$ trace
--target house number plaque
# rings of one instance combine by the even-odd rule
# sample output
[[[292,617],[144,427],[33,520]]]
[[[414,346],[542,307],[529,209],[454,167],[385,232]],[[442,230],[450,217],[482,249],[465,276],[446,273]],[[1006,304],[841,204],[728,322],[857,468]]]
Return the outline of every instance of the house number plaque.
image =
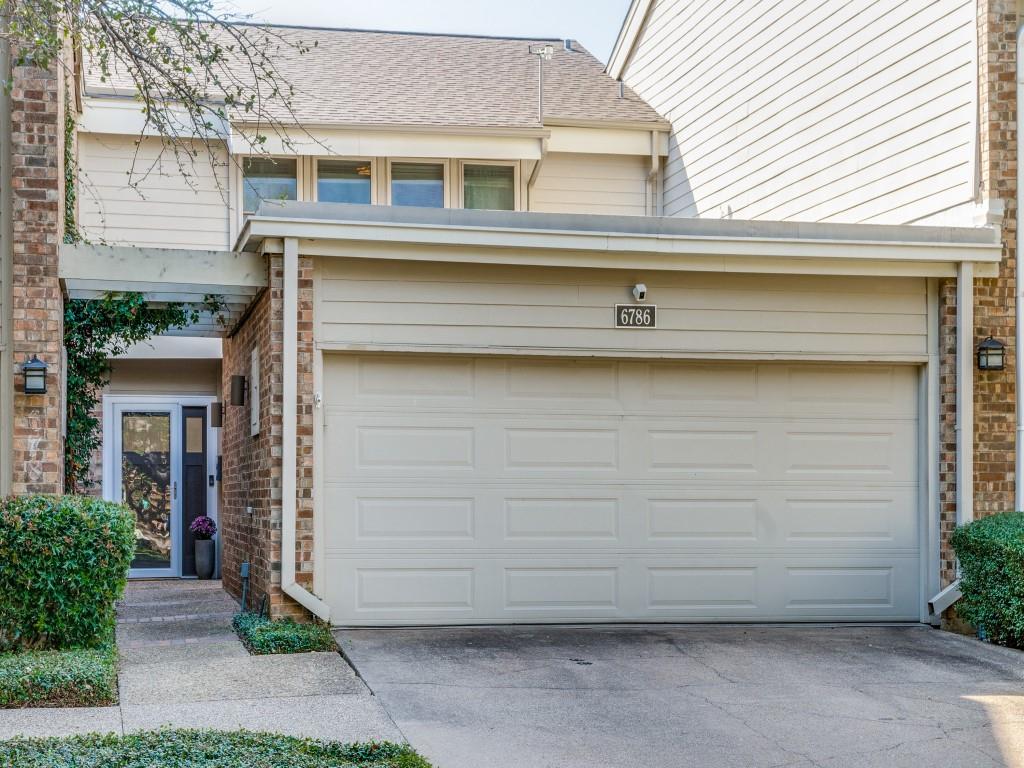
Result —
[[[619,304],[615,307],[615,328],[645,328],[652,329],[656,327],[656,305],[643,305]]]

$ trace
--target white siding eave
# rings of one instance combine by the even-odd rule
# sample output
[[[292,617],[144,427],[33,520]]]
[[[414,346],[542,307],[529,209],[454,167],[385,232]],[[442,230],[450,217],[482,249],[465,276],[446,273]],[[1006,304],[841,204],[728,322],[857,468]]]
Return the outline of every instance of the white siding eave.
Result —
[[[239,238],[239,248],[249,251],[278,252],[282,238],[298,238],[303,255],[477,263],[734,272],[766,272],[804,274],[894,274],[924,276],[953,276],[960,262],[977,263],[977,274],[996,274],[1002,248],[994,236],[982,242],[979,231],[964,231],[969,236],[929,242],[914,238],[912,230],[900,228],[907,240],[879,239],[877,228],[864,228],[864,239],[837,239],[822,237],[801,237],[778,225],[748,222],[745,234],[689,234],[569,229],[574,217],[565,216],[565,228],[507,228],[455,223],[440,224],[379,220],[339,219],[262,215],[249,218]],[[317,209],[291,206],[296,212]],[[609,228],[617,219],[609,216]]]

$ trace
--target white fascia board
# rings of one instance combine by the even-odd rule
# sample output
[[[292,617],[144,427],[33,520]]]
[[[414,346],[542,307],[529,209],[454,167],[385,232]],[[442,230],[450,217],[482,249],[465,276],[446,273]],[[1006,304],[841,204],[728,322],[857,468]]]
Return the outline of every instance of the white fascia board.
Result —
[[[236,154],[304,155],[323,156],[447,158],[510,160],[538,160],[541,156],[541,141],[548,136],[548,131],[534,130],[503,133],[488,131],[463,131],[436,129],[431,131],[376,128],[350,128],[305,126],[282,136],[271,130],[264,130],[265,141],[254,145],[255,129],[235,126],[230,137],[231,151]]]
[[[666,157],[668,153],[668,132],[654,127],[638,129],[563,126],[553,126],[548,144],[548,152],[561,152],[605,154],[651,156],[651,130],[657,130],[659,134],[659,154]]]
[[[619,79],[629,60],[635,47],[638,38],[654,0],[632,0],[612,50],[606,70],[609,75],[615,79]]]
[[[147,123],[140,102],[134,98],[118,96],[87,96],[83,99],[82,112],[78,126],[80,131],[90,133],[141,136],[160,136],[161,132],[152,125]],[[171,113],[177,121],[177,135],[182,138],[197,138],[220,141],[224,140],[228,134],[227,127],[223,120],[211,113],[206,118],[214,125],[211,131],[197,131],[188,119],[186,111],[182,109]]]
[[[248,219],[238,243],[248,249],[261,246],[265,252],[272,250],[272,242],[289,236],[301,240],[303,255],[347,256],[376,253],[376,258],[406,258],[441,261],[485,261],[490,263],[591,266],[609,268],[637,268],[637,256],[652,257],[659,266],[647,268],[719,271],[750,270],[751,266],[763,262],[763,268],[772,272],[821,273],[822,265],[833,264],[828,274],[876,274],[872,265],[899,265],[898,274],[946,277],[956,275],[956,265],[964,261],[978,264],[977,275],[995,274],[1003,253],[998,243],[974,243],[812,239],[808,238],[653,235],[630,233],[495,228],[265,217]],[[894,274],[886,268],[877,274]],[[387,255],[389,251],[407,256]]]

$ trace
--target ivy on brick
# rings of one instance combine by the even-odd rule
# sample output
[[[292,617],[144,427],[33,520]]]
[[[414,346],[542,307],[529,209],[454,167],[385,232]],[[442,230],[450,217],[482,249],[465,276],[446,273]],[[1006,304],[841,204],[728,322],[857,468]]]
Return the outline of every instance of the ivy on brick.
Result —
[[[98,299],[66,301],[64,312],[64,344],[67,354],[67,374],[66,389],[67,405],[65,453],[65,488],[68,493],[78,493],[92,485],[89,471],[91,458],[101,441],[100,420],[96,413],[102,390],[108,384],[111,369],[110,358],[124,353],[133,345],[176,328],[181,328],[195,323],[204,311],[212,312],[223,323],[223,301],[218,297],[209,295],[196,304],[183,303],[149,304],[141,293],[115,293]]]
[[[71,244],[80,242],[82,238],[78,229],[76,217],[77,183],[77,165],[75,155],[75,137],[76,125],[72,109],[67,109],[65,117],[63,149],[64,153],[64,242]],[[71,103],[68,96],[65,103]]]

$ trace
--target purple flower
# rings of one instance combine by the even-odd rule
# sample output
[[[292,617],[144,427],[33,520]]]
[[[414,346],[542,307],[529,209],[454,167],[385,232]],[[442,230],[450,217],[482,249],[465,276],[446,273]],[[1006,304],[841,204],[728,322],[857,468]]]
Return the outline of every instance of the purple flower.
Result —
[[[217,526],[215,521],[209,517],[205,516],[199,516],[193,520],[189,528],[198,540],[209,540],[217,533]]]

